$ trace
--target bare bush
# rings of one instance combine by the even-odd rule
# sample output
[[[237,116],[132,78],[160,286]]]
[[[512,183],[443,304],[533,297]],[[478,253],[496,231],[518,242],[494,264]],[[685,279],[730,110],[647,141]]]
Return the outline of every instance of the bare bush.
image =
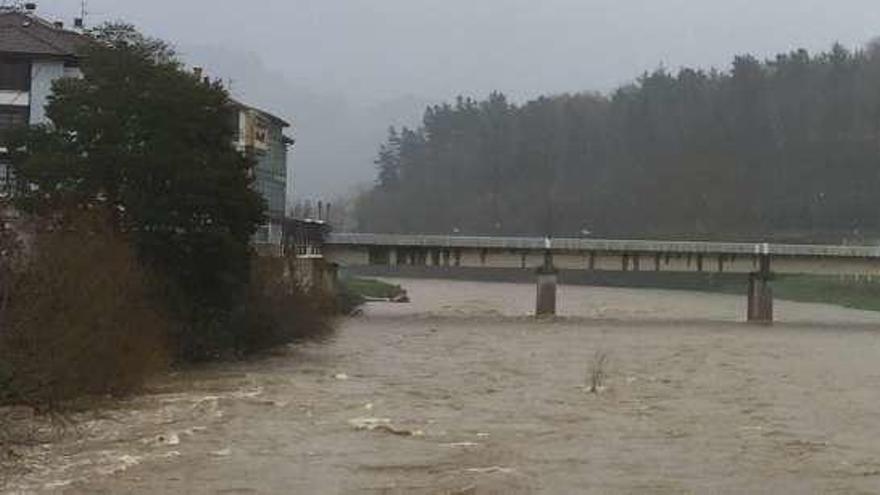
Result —
[[[322,339],[332,332],[332,316],[335,310],[335,301],[318,293],[308,291],[297,284],[288,260],[276,258],[258,258],[253,260],[251,278],[236,347],[241,354],[247,354],[299,341]]]
[[[88,395],[122,395],[137,389],[147,377],[167,366],[167,348],[168,322],[152,302],[149,292],[150,281],[127,243],[96,215],[84,215],[65,225],[44,226],[36,231],[22,265],[7,272],[4,282],[6,297],[0,313],[0,402],[30,405],[41,411],[56,410],[66,401]]]
[[[588,374],[588,390],[590,393],[597,394],[605,390],[605,383],[608,376],[607,370],[607,366],[609,362],[609,355],[603,351],[597,351],[590,366]]]

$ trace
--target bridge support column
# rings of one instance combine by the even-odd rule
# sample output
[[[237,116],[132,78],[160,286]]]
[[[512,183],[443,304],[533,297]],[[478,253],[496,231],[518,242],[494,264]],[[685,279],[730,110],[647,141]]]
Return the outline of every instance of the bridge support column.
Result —
[[[751,323],[762,324],[772,324],[774,320],[774,309],[773,292],[770,283],[770,269],[769,256],[764,256],[761,260],[761,272],[750,274],[748,288],[748,320]]]
[[[552,258],[548,253],[545,257],[545,262],[543,267],[537,271],[537,279],[536,317],[544,317],[555,316],[557,313],[557,296],[558,274],[552,263]]]

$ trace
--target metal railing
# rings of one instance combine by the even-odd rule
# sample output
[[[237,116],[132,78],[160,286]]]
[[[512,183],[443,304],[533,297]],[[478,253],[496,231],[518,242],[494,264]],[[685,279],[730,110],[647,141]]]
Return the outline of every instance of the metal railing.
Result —
[[[880,258],[880,246],[842,246],[753,243],[697,242],[639,240],[616,240],[516,237],[448,236],[340,233],[330,233],[324,243],[331,246],[373,246],[392,247],[515,250],[570,252],[596,252],[686,254],[761,255],[848,258]]]

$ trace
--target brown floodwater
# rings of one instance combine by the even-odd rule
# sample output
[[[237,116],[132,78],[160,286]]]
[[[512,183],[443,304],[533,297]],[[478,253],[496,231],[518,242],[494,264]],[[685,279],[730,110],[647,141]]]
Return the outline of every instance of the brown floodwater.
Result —
[[[133,494],[178,493],[404,494],[879,493],[880,484],[880,315],[828,306],[778,302],[779,325],[758,328],[741,323],[746,298],[670,291],[562,287],[560,306],[564,318],[539,322],[527,317],[535,299],[533,285],[407,280],[413,304],[372,304],[362,317],[343,321],[332,342],[294,347],[257,362],[220,365],[179,373],[152,386],[148,394],[81,417],[74,431],[17,453],[28,470],[7,480],[5,490],[12,493]],[[598,354],[608,357],[599,393],[588,392]]]

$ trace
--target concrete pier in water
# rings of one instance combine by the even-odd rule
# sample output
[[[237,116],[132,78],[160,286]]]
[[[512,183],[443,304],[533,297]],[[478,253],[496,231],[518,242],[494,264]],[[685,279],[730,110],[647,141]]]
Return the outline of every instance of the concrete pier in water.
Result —
[[[754,274],[749,276],[748,295],[748,321],[752,323],[765,324],[772,324],[774,320],[774,305],[772,288],[768,279],[758,274]]]
[[[772,287],[770,283],[772,276],[769,255],[762,255],[759,260],[759,272],[749,274],[748,293],[748,321],[752,323],[765,324],[772,324],[774,320],[774,307]]]
[[[542,268],[537,272],[536,316],[543,317],[555,316],[557,312],[557,294],[558,274],[553,268],[547,269]]]

